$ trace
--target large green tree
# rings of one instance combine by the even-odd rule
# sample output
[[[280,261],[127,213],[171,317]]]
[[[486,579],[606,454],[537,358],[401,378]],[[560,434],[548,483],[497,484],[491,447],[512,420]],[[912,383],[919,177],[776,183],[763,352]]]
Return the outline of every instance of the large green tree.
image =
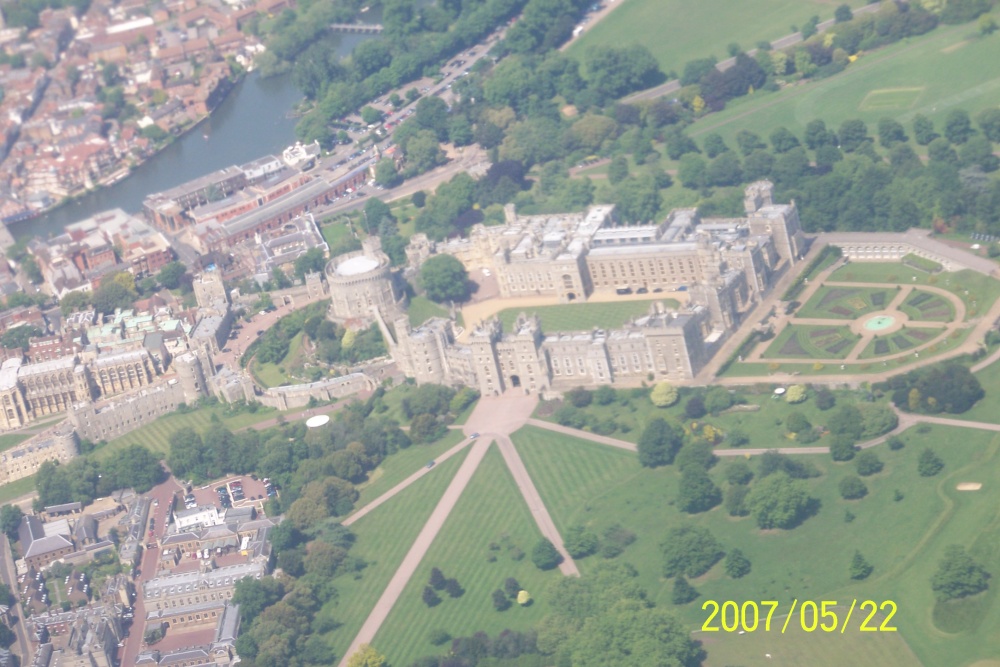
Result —
[[[706,572],[725,555],[720,544],[706,528],[689,524],[684,524],[668,531],[661,545],[664,561],[663,573],[667,578],[682,574],[692,577],[700,576]]]
[[[983,566],[973,559],[961,545],[954,544],[947,547],[937,570],[931,580],[931,586],[939,600],[950,600],[974,595],[987,589],[990,575]]]
[[[441,303],[451,301],[462,302],[468,297],[468,273],[460,261],[451,255],[434,255],[422,264],[420,275],[421,284],[430,300]]]
[[[683,431],[677,426],[660,417],[656,417],[648,421],[640,437],[638,445],[638,455],[640,464],[646,467],[655,467],[672,464],[683,443]]]
[[[786,529],[794,528],[806,518],[813,503],[803,483],[790,477],[784,472],[776,472],[754,483],[746,499],[746,505],[759,527],[763,529],[781,528]]]

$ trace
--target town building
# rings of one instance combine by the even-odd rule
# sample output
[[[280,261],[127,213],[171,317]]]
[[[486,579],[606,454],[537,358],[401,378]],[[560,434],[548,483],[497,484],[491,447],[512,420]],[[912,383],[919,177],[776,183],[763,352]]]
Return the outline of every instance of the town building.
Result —
[[[54,295],[60,298],[73,291],[95,291],[100,284],[101,278],[110,273],[126,271],[132,274],[137,280],[156,273],[175,258],[169,242],[163,235],[138,218],[127,214],[120,209],[112,209],[66,227],[64,233],[50,239],[34,239],[29,245],[29,250],[34,256],[48,286]]]

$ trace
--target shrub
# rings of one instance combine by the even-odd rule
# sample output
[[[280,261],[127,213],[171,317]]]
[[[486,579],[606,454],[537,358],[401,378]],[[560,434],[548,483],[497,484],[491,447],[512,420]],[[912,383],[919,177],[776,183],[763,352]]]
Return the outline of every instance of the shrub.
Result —
[[[572,526],[566,533],[564,545],[568,553],[574,558],[583,558],[597,552],[600,545],[597,535],[587,530],[582,526]]]
[[[511,606],[511,602],[505,594],[503,590],[497,589],[493,592],[492,597],[493,605],[496,611],[504,611]]]
[[[870,450],[866,450],[857,455],[855,463],[857,472],[860,476],[870,476],[881,472],[884,466],[882,462],[874,452]]]
[[[551,570],[558,566],[563,560],[557,549],[547,538],[542,538],[535,546],[532,550],[531,558],[536,567],[542,570]]]
[[[928,477],[934,476],[940,472],[944,467],[944,463],[931,448],[926,448],[920,455],[918,461],[918,472],[921,476]]]
[[[867,495],[868,491],[867,487],[863,481],[857,476],[851,475],[842,479],[839,485],[839,491],[842,497],[849,500],[859,499]]]
[[[724,563],[725,570],[727,575],[733,578],[740,578],[751,572],[751,561],[738,549],[732,549],[726,557]]]
[[[806,387],[803,385],[793,385],[785,392],[785,400],[790,404],[797,404],[803,402],[808,397]]]
[[[451,635],[446,631],[442,629],[432,629],[428,635],[428,641],[435,646],[440,646],[446,643],[452,639]]]
[[[519,582],[514,577],[509,577],[505,579],[504,586],[504,593],[510,598],[515,598],[521,589]]]
[[[448,578],[445,585],[445,590],[451,598],[456,598],[461,597],[465,591],[455,578]]]
[[[667,382],[660,382],[654,386],[649,395],[650,400],[654,406],[662,408],[668,407],[674,405],[679,400],[679,396],[677,389]]]
[[[849,573],[852,580],[861,580],[865,579],[870,575],[874,568],[862,555],[859,551],[855,551],[850,567]]]
[[[887,439],[887,443],[890,450],[897,451],[905,447],[905,444],[903,440],[897,436],[891,436]]]
[[[433,607],[440,603],[441,599],[432,587],[426,586],[423,591],[422,598],[423,602],[429,607]]]
[[[679,575],[674,581],[671,600],[676,605],[681,605],[689,603],[698,597],[699,593],[687,580],[683,575]]]

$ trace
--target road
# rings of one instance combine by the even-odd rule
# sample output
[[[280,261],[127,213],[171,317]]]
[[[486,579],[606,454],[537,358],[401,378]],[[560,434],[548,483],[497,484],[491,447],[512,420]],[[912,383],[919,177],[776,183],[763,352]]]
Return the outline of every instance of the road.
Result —
[[[484,457],[492,441],[492,436],[483,435],[475,443],[438,503],[397,570],[340,662],[340,667],[347,667],[349,659],[362,644],[371,643],[383,623],[411,578]]]
[[[497,440],[500,451],[531,513],[543,535],[553,544],[562,557],[559,567],[563,575],[580,577],[580,572],[572,557],[565,548],[563,541],[524,464],[508,435],[497,435]]]
[[[158,568],[159,549],[144,549],[139,567],[139,575],[135,581],[136,599],[134,606],[134,620],[124,648],[121,665],[135,665],[137,656],[143,647],[143,632],[147,610],[144,607],[142,590],[143,582],[155,576]],[[155,534],[164,535],[167,529],[167,514],[175,492],[184,491],[171,474],[166,481],[156,486],[145,495],[153,499],[147,519],[147,526],[150,519],[155,520]]]
[[[630,103],[653,100],[677,91],[682,87],[679,80],[674,79],[653,88],[635,93],[623,99],[623,103]],[[799,31],[784,36],[771,42],[772,50],[783,49],[803,41],[802,35]],[[882,4],[877,2],[854,10],[854,15],[870,13],[875,13]],[[731,57],[719,62],[716,66],[719,71],[724,71],[735,65],[735,57]],[[817,33],[824,32],[835,24],[835,19],[829,19],[817,24]],[[759,49],[754,48],[746,52],[750,57],[754,57]]]
[[[386,492],[352,514],[341,523],[345,526],[349,526],[389,500],[424,476],[438,470],[436,466],[447,460],[469,446],[473,441],[469,439],[463,439],[460,443],[438,456],[435,460],[435,467],[428,468],[423,467]]]
[[[554,544],[564,558],[559,568],[566,576],[579,576],[579,570],[565,549],[562,539],[526,469],[508,436],[527,423],[537,404],[537,396],[521,394],[513,391],[499,397],[486,397],[480,400],[463,428],[465,435],[478,434],[478,438],[411,548],[340,662],[340,667],[346,667],[347,662],[361,644],[370,643],[374,638],[432,543],[485,454],[493,440],[497,441],[502,454],[542,534]],[[423,476],[432,472],[433,468],[418,471],[355,513],[344,522],[345,526],[352,524],[396,495]],[[466,439],[438,458],[438,462],[456,454],[471,441]]]
[[[10,614],[14,620],[13,627],[17,641],[15,646],[10,647],[21,657],[20,665],[30,665],[32,655],[31,646],[28,640],[24,613],[20,601],[20,594],[21,587],[18,581],[11,548],[7,536],[0,536],[0,542],[2,542],[2,557],[0,557],[0,575],[14,596],[15,602]]]

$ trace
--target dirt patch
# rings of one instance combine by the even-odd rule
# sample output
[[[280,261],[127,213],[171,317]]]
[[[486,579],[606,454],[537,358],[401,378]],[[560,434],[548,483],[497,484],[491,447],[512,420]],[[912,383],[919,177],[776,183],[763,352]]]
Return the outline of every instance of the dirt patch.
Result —
[[[855,315],[852,311],[842,306],[835,306],[831,308],[830,307],[829,312],[833,314],[848,317]]]
[[[926,341],[932,338],[935,334],[931,332],[919,330],[907,330],[907,335],[919,341]]]
[[[965,482],[963,483],[959,483],[956,487],[957,490],[962,491],[979,491],[982,487],[982,483],[970,482]],[[993,662],[992,664],[1000,665],[998,662]]]

